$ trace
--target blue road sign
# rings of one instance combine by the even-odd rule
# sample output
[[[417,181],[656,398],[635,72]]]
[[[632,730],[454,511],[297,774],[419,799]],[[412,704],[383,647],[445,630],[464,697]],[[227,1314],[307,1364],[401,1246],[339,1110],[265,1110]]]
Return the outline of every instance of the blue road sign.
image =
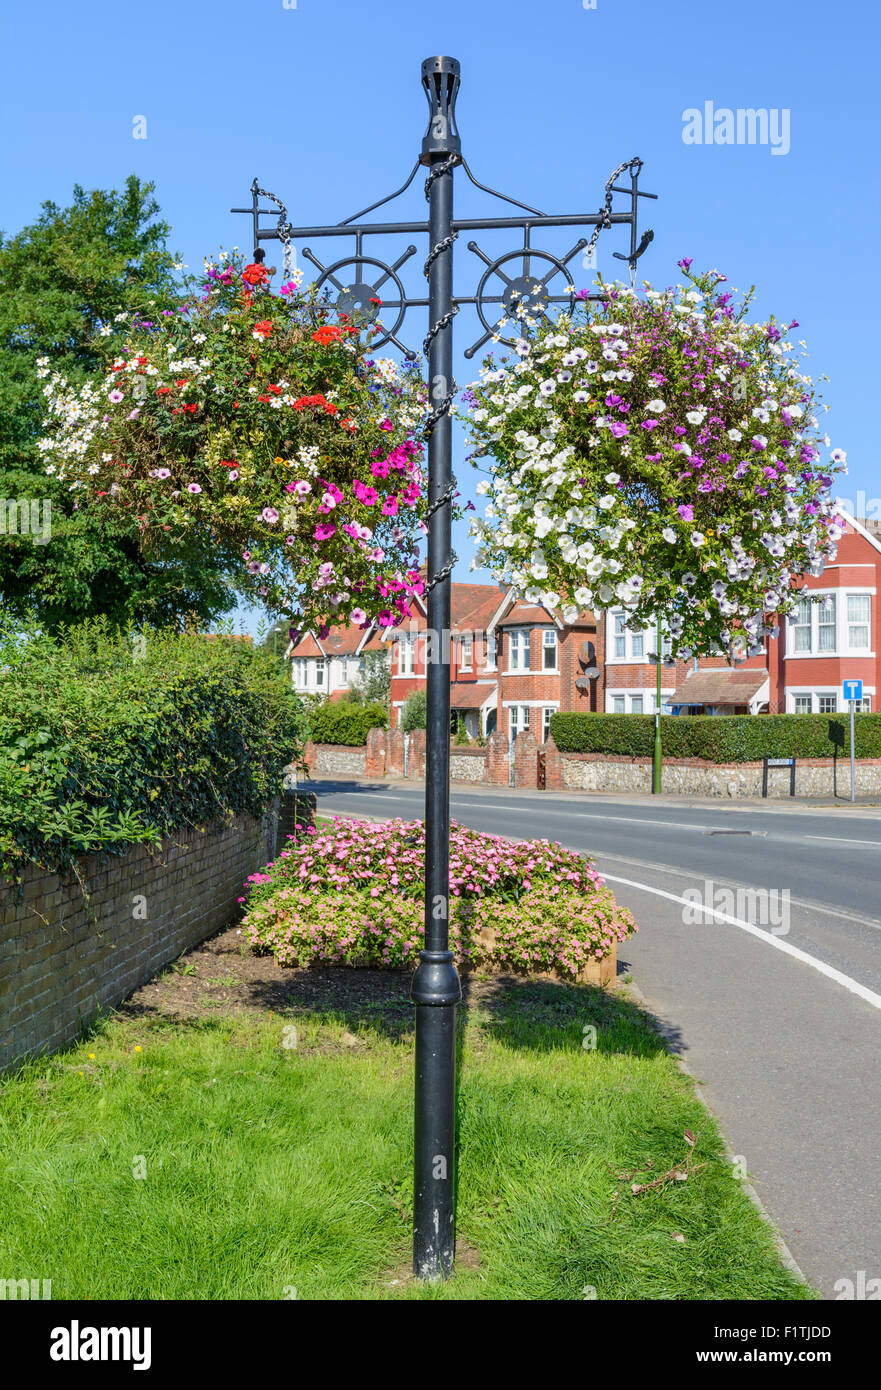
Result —
[[[843,696],[846,701],[860,701],[863,697],[863,683],[861,679],[843,681]]]

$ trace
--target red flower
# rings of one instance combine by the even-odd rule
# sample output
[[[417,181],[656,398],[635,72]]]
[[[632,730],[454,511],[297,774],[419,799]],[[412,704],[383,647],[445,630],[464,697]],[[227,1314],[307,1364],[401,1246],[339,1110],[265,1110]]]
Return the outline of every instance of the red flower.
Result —
[[[161,387],[157,389],[156,394],[159,395],[168,394],[171,392],[171,388],[167,387]]]
[[[272,325],[270,321],[260,321],[254,324],[254,332],[264,337],[269,336],[272,330]]]
[[[340,340],[340,328],[330,325],[324,325],[312,334],[312,340],[321,346],[326,346]]]
[[[301,397],[293,403],[293,408],[297,410],[301,410],[308,406],[318,408],[323,408],[330,413],[334,413],[337,407],[330,407],[323,394],[319,393],[314,395]]]
[[[340,422],[341,427],[353,433],[356,429],[356,423],[352,420],[348,418],[342,418]]]
[[[176,379],[176,386],[181,389],[185,388],[188,384],[188,379]]]
[[[242,278],[246,284],[256,286],[261,285],[268,285],[269,281],[269,276],[265,268],[258,263],[252,263],[247,265],[242,273]]]
[[[191,413],[195,413],[198,409],[198,405],[194,403],[195,404],[185,404],[183,407],[184,412]]]

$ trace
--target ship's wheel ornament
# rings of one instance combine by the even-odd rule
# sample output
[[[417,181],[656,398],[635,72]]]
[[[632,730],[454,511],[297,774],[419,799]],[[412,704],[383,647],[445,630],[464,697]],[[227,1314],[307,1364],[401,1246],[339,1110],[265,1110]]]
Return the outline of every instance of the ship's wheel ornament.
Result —
[[[396,337],[405,316],[407,305],[404,287],[397,273],[401,266],[416,253],[416,246],[410,245],[392,266],[377,259],[359,254],[346,256],[326,268],[307,246],[301,252],[321,273],[313,284],[317,295],[327,283],[337,290],[336,300],[319,301],[318,309],[331,308],[342,318],[360,329],[378,324],[381,335],[370,339],[371,351],[391,342],[410,360],[417,356]],[[394,322],[389,329],[379,316],[383,309],[397,310]],[[373,267],[378,274],[374,280],[364,278],[364,267]],[[382,288],[391,280],[392,298],[388,298]]]
[[[487,268],[480,281],[475,298],[475,307],[485,332],[464,354],[469,359],[492,337],[509,346],[513,346],[519,333],[512,337],[502,336],[499,330],[509,321],[526,323],[530,319],[544,318],[549,321],[548,306],[552,304],[568,303],[570,312],[574,308],[576,293],[575,285],[567,267],[570,260],[588,244],[585,238],[579,239],[567,255],[562,257],[531,248],[526,230],[525,245],[492,261],[473,240],[467,247],[482,259]],[[552,280],[561,272],[565,278],[565,291],[555,294],[549,287]],[[512,275],[501,268],[509,263],[519,263],[519,274]],[[540,273],[532,267],[535,260],[549,264]],[[501,291],[493,293],[492,277],[501,281]],[[490,306],[501,305],[501,312],[490,311]]]

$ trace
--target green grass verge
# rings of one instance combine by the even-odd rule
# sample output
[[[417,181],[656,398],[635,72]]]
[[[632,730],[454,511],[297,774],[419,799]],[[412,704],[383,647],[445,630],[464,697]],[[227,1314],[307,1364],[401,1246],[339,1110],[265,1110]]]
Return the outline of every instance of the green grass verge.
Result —
[[[410,1246],[412,1041],[407,1000],[330,1013],[250,1014],[185,1022],[139,1017],[112,1018],[82,1044],[0,1081],[0,1275],[51,1279],[53,1298],[232,1299],[337,1298],[585,1299],[702,1299],[788,1299],[814,1296],[782,1268],[768,1228],[735,1180],[716,1128],[643,1013],[619,997],[584,988],[526,983],[473,995],[462,1011],[459,1094],[459,1236],[472,1250],[448,1285],[425,1288],[406,1282]],[[686,1128],[698,1135],[692,1176],[635,1196],[617,1175],[638,1169],[644,1182],[684,1161]],[[585,1024],[597,1027],[596,1050],[583,1048]],[[615,1218],[610,1218],[618,1185],[623,1186]]]

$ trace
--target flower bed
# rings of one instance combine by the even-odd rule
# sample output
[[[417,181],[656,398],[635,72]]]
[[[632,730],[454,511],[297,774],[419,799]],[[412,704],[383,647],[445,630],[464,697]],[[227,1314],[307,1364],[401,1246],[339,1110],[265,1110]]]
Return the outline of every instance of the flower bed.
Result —
[[[272,952],[280,965],[336,964],[415,968],[422,943],[425,843],[423,824],[419,821],[361,822],[335,817],[332,826],[306,829],[265,871],[253,875],[244,923],[250,945],[259,953]],[[605,960],[638,928],[631,914],[619,905],[587,858],[545,840],[517,843],[452,824],[450,844],[450,944],[459,967],[487,966],[532,973],[554,972],[570,979],[581,978],[590,964]]]

